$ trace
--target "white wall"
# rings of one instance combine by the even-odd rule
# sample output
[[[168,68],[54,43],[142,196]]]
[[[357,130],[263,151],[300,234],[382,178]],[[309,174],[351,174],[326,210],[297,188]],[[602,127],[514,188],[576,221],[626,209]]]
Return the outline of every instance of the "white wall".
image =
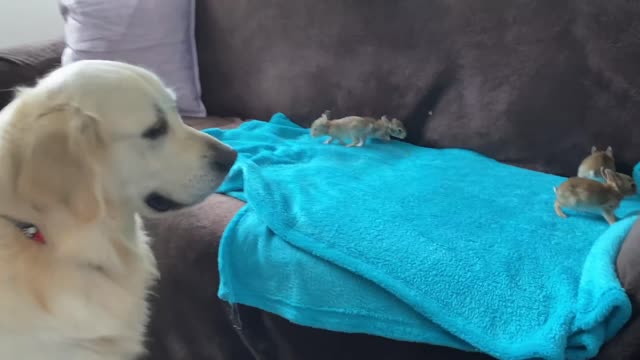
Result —
[[[58,7],[58,0],[0,0],[0,48],[4,48],[19,45],[56,39],[63,37],[63,22]]]

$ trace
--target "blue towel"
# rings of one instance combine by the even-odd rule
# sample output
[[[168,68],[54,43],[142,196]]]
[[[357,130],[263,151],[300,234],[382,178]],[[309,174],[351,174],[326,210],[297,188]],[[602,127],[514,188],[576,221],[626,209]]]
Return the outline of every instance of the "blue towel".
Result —
[[[219,191],[248,202],[231,222],[223,236],[219,254],[220,280],[219,297],[231,303],[241,303],[272,312],[299,324],[336,331],[372,334],[394,339],[442,345],[468,351],[480,351],[502,359],[584,359],[595,356],[602,344],[616,334],[630,316],[631,305],[617,278],[613,264],[621,243],[637,216],[630,211],[640,208],[638,199],[626,200],[617,213],[623,219],[610,228],[601,217],[568,212],[567,220],[555,216],[553,187],[563,182],[564,178],[505,165],[470,151],[455,149],[436,150],[394,141],[389,144],[372,142],[361,148],[326,145],[279,113],[268,122],[251,121],[234,130],[209,129],[205,131],[236,149],[241,156]]]

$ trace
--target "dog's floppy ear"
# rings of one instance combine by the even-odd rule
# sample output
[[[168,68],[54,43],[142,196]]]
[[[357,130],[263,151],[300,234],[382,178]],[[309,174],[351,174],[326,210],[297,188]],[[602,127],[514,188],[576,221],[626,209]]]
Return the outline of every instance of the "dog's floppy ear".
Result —
[[[63,207],[69,210],[73,216],[84,222],[89,222],[97,218],[103,210],[103,201],[97,165],[104,146],[97,119],[75,107],[66,106],[62,108],[52,110],[42,115],[35,121],[36,127],[33,131],[33,136],[24,136],[29,143],[25,144],[18,165],[19,170],[16,180],[16,194],[27,201],[38,211],[47,211]]]

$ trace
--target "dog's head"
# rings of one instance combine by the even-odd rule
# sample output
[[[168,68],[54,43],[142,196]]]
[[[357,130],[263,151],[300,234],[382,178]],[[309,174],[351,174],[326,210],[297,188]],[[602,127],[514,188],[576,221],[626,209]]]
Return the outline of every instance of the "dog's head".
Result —
[[[112,61],[83,61],[58,69],[43,79],[33,88],[21,91],[18,95],[14,126],[10,126],[10,138],[19,160],[14,162],[16,193],[42,209],[63,204],[79,216],[92,219],[114,202],[147,216],[192,205],[202,200],[219,186],[236,160],[235,151],[213,138],[184,125],[177,111],[175,97],[153,73],[138,67]]]

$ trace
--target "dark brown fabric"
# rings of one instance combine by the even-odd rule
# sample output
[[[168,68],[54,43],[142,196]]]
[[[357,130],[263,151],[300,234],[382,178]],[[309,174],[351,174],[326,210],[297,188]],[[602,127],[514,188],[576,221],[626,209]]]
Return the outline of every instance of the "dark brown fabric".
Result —
[[[65,44],[61,41],[57,40],[55,41],[33,45],[29,44],[14,48],[0,50],[0,110],[13,99],[15,87],[21,85],[31,85],[40,77],[44,75],[60,65],[61,54]]]
[[[184,123],[196,129],[201,130],[209,128],[219,128],[224,129],[233,128],[239,126],[243,121],[239,118],[227,117],[223,118],[223,117],[208,116],[203,118],[185,117],[183,119]]]
[[[191,209],[177,213],[166,219],[146,219],[147,229],[154,240],[153,248],[162,277],[150,296],[152,306],[151,319],[148,331],[149,360],[184,360],[197,359],[205,360],[252,359],[251,355],[243,344],[241,339],[233,329],[226,305],[216,297],[219,281],[217,263],[218,243],[226,224],[242,205],[240,201],[221,195],[213,195],[203,203]]]
[[[634,224],[634,225],[628,237],[622,245],[616,264],[618,276],[621,282],[630,295],[633,303],[640,305],[640,220]]]
[[[530,168],[567,175],[574,174],[578,163],[593,145],[612,145],[624,172],[639,160],[640,128],[636,125],[640,111],[640,39],[637,34],[640,24],[640,6],[638,2],[623,0],[491,0],[479,1],[297,0],[199,0],[197,6],[197,35],[204,103],[211,114],[267,119],[273,112],[282,111],[304,125],[326,109],[332,109],[336,115],[360,114],[397,116],[408,124],[410,142],[429,146],[469,148],[506,162]]]

